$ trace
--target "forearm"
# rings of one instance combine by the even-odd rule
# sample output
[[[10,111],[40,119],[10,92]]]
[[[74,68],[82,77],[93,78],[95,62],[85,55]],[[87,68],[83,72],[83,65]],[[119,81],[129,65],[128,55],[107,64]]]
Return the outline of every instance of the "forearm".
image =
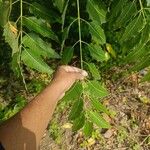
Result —
[[[33,150],[37,149],[37,146],[47,126],[49,121],[51,118],[58,101],[62,96],[72,85],[76,80],[83,80],[87,75],[87,73],[83,70],[74,67],[66,66],[61,66],[57,70],[53,80],[50,85],[48,85],[46,89],[45,89],[29,103],[28,104],[25,108],[16,115],[7,121],[1,126],[0,127],[0,141],[4,146],[7,150],[18,149],[29,150]]]
[[[50,119],[51,119],[53,113],[59,99],[63,93],[64,91],[64,89],[59,82],[53,82],[49,85],[48,85],[46,89],[45,89],[29,103],[27,107],[26,107],[20,112],[22,120],[22,125],[27,128],[35,132],[38,137],[41,137],[48,124]],[[28,116],[29,115],[31,116]],[[38,140],[39,142],[39,139]]]
[[[60,84],[60,82],[56,82],[52,81],[50,85],[49,85],[37,96],[29,103],[28,103],[26,107],[16,115],[0,127],[0,140],[4,145],[9,141],[7,140],[12,141],[8,144],[12,144],[15,143],[20,139],[25,138],[28,131],[32,132],[35,135],[36,145],[38,145],[41,138],[48,124],[49,120],[50,120],[54,110],[61,95],[63,94],[64,90],[63,84]],[[34,139],[29,139],[32,140]],[[7,149],[7,144],[6,147]]]

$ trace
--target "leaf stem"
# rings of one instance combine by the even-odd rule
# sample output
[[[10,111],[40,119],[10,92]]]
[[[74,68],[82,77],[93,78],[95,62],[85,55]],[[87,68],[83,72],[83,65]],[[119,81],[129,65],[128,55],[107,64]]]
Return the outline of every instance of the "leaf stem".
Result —
[[[64,29],[65,21],[66,13],[68,6],[69,0],[67,0],[66,5],[65,5],[61,18],[62,16],[62,27],[61,28],[63,29],[61,29],[63,33]]]
[[[79,38],[80,52],[80,57],[81,69],[83,69],[83,62],[82,49],[82,45],[81,32],[81,26],[80,13],[80,9],[79,0],[77,0],[77,5],[78,19],[78,26]]]
[[[19,52],[19,56],[18,63],[20,71],[22,78],[26,91],[27,91],[27,88],[24,76],[22,71],[21,64],[21,58],[22,46],[23,37],[23,33],[22,29],[23,31],[22,27],[23,23],[22,24],[23,19],[22,21],[23,13],[23,0],[20,0],[20,41]]]
[[[144,12],[144,8],[141,0],[139,0],[140,5],[142,14],[144,19],[144,23],[146,23],[146,18]]]
[[[71,27],[74,23],[75,22],[79,19],[77,18],[73,20],[70,24],[67,29],[67,33],[68,35]],[[61,47],[60,55],[61,53],[61,56],[64,48],[66,37],[65,37],[62,42]]]

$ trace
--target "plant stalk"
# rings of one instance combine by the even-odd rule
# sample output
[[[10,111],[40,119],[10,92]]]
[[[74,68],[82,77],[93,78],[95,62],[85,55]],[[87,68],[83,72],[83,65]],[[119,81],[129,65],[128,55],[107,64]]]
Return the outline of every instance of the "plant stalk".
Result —
[[[81,69],[83,69],[83,60],[82,49],[82,45],[81,32],[81,26],[80,13],[80,9],[79,0],[77,0],[77,5],[78,19],[78,25],[79,39],[80,53],[80,57]]]

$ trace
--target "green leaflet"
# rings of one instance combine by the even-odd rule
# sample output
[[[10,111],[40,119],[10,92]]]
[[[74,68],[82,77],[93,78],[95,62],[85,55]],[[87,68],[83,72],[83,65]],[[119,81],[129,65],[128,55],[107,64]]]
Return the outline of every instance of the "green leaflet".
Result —
[[[69,47],[67,48],[65,48],[62,54],[62,59],[61,60],[62,64],[66,64],[65,65],[69,63],[71,60],[73,56],[74,50],[73,48]]]
[[[50,27],[51,26],[48,26],[44,20],[35,18],[36,17],[23,17],[23,23],[28,29],[40,34],[45,37],[47,37],[57,42],[59,42],[57,37],[52,31]]]
[[[150,72],[148,72],[141,80],[141,82],[150,81]]]
[[[110,11],[110,16],[109,20],[110,20],[115,19],[122,10],[122,8],[123,8],[125,3],[126,3],[127,0],[113,0]],[[114,20],[114,21],[115,21],[116,20]]]
[[[11,68],[16,76],[19,77],[21,76],[21,69],[23,68],[20,68],[18,62],[20,61],[18,61],[20,57],[18,56],[20,55],[19,52],[17,52],[12,56],[11,67]]]
[[[85,117],[84,113],[81,113],[79,117],[73,121],[73,125],[72,129],[73,131],[77,131],[83,127],[85,122]]]
[[[150,42],[150,34],[149,30],[150,28],[150,24],[149,26],[148,22],[143,30],[141,37],[141,39],[140,43],[143,43],[145,46],[149,40]]]
[[[33,52],[35,53],[39,56],[41,55],[45,57],[52,58],[60,58],[60,57],[51,47],[51,45],[43,41],[37,34],[31,33],[23,37],[23,42],[24,46],[29,48],[33,50],[31,51],[35,51]]]
[[[149,27],[148,23],[142,31],[140,41],[133,49],[127,56],[125,59],[126,62],[132,62],[136,61],[140,58],[148,54],[146,53],[148,52],[146,48],[145,47],[145,46],[150,39]]]
[[[4,1],[0,1],[0,26],[4,27],[8,21],[9,20],[10,12],[11,12],[12,0],[6,0]]]
[[[68,101],[72,100],[79,99],[83,91],[82,84],[80,82],[76,82],[71,88],[70,90],[66,92],[64,98],[63,96],[63,100]]]
[[[148,56],[143,57],[140,59],[139,60],[134,66],[135,67],[132,67],[131,71],[139,71],[149,66],[150,64],[150,55],[146,55]]]
[[[88,137],[92,135],[93,127],[93,123],[88,121],[86,121],[84,126],[83,131],[85,136]]]
[[[144,25],[143,23],[144,23],[142,14],[140,14],[132,20],[127,26],[123,35],[120,41],[123,42],[126,40],[127,40],[133,36],[134,36],[143,29]]]
[[[91,44],[89,46],[88,44],[88,49],[90,53],[90,54],[92,57],[94,59],[101,62],[106,60],[105,53],[102,49],[101,46],[92,44]]]
[[[69,120],[73,120],[79,117],[83,109],[83,100],[80,98],[76,100],[75,101],[72,107],[71,111],[69,115]]]
[[[29,10],[30,10],[30,14],[31,13],[38,17],[45,19],[51,23],[53,23],[57,22],[61,23],[61,19],[57,13],[51,9],[48,9],[42,5],[41,5],[38,3],[35,2],[31,4]]]
[[[99,80],[101,78],[99,72],[99,71],[96,67],[94,63],[85,63],[87,64],[90,71],[92,75],[92,76],[95,80]]]
[[[13,28],[15,28],[14,25],[13,27],[9,21],[4,27],[4,33],[3,34],[5,38],[5,40],[10,46],[12,50],[12,56],[17,52],[19,51],[18,42],[18,37],[17,33],[13,32]]]
[[[147,6],[150,6],[150,0],[146,0],[147,2]]]
[[[87,89],[86,89],[89,94],[92,98],[102,98],[108,95],[108,93],[106,89],[97,81],[93,80],[89,81],[87,83]]]
[[[105,106],[101,103],[100,102],[98,99],[91,99],[91,103],[93,107],[97,110],[101,112],[105,112],[103,113],[109,114],[109,112]]]
[[[125,62],[129,62],[128,63],[132,62],[136,62],[139,58],[145,56],[143,55],[147,54],[147,50],[142,43],[142,46],[141,43],[139,44],[129,53],[125,59]]]
[[[99,113],[92,111],[87,110],[86,112],[87,112],[89,119],[99,127],[102,128],[110,128],[111,127],[109,123],[104,120],[100,115]]]
[[[24,49],[24,50],[21,55],[21,58],[25,65],[26,65],[31,68],[43,73],[46,73],[51,74],[53,72],[51,68],[40,58],[42,57],[38,57],[38,55],[29,49]]]
[[[106,21],[106,12],[104,8],[103,6],[102,8],[102,1],[92,0],[88,0],[87,3],[87,10],[89,14],[91,20],[96,21],[99,23],[102,22],[100,23],[105,23]]]
[[[64,7],[65,1],[66,0],[53,0],[54,6],[56,6],[60,12],[61,14],[62,12]]]
[[[101,28],[100,23],[95,22],[97,21],[92,21],[90,24],[89,29],[93,40],[97,39],[95,40],[98,41],[99,44],[105,44],[106,42],[106,38],[104,32],[105,31]]]
[[[126,3],[125,7],[123,7],[123,10],[122,8],[121,13],[118,18],[115,22],[116,22],[116,26],[118,27],[125,26],[126,23],[137,13],[137,9],[136,6],[135,1],[131,2]]]

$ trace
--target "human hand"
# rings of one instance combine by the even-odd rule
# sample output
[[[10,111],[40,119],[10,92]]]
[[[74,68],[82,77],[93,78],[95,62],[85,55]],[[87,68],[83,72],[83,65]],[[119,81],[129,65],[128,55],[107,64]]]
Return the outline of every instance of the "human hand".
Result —
[[[82,80],[89,75],[88,74],[85,70],[80,69],[76,67],[64,65],[59,67],[54,75],[53,81],[55,82],[59,82],[60,83],[60,87],[63,87],[64,88],[64,92],[68,90],[73,84],[74,82],[78,80]]]

